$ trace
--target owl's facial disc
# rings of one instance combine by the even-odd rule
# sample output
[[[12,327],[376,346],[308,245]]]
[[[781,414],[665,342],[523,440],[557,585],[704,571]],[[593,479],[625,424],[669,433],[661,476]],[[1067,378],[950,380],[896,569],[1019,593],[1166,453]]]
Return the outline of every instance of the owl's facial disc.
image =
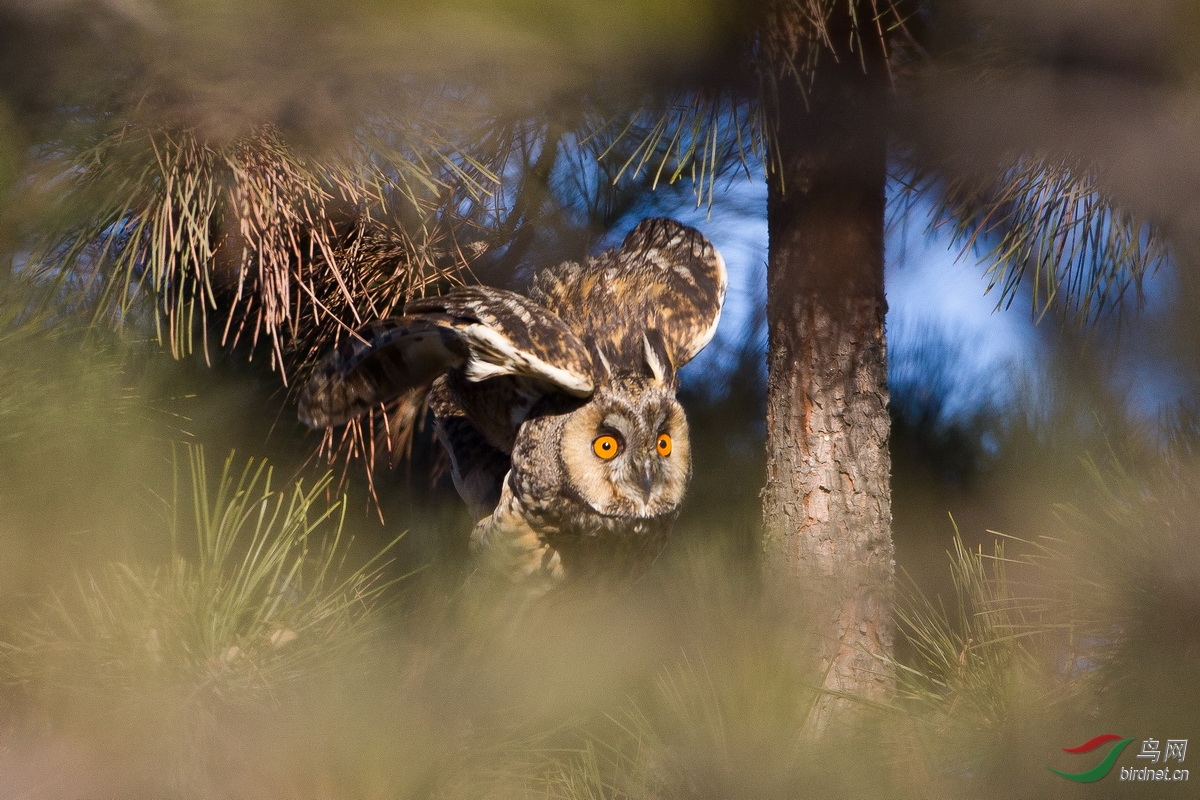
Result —
[[[677,513],[690,477],[690,451],[686,419],[671,391],[640,379],[605,388],[571,416],[564,427],[562,458],[576,495],[596,512],[605,516],[647,519]]]

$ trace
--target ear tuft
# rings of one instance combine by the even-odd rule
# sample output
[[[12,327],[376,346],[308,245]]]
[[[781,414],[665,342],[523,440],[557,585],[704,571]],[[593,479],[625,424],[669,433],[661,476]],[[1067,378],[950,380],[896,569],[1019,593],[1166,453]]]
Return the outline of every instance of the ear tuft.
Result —
[[[661,333],[656,329],[649,329],[643,333],[644,357],[645,363],[656,383],[665,387],[673,386],[675,382],[675,368],[671,361],[665,341]]]

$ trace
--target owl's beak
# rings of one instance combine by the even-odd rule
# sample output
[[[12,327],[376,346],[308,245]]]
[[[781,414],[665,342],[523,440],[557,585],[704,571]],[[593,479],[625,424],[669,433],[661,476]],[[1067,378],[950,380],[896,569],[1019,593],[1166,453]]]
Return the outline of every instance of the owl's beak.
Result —
[[[646,461],[644,467],[641,477],[641,485],[646,500],[649,500],[652,489],[654,476],[653,473],[653,461]]]

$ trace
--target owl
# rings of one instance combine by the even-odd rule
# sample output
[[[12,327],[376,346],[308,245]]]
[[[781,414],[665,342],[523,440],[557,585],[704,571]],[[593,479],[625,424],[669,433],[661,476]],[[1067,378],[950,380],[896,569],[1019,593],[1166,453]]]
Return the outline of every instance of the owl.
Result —
[[[512,575],[547,585],[592,575],[639,577],[662,551],[692,475],[688,422],[676,397],[677,371],[709,343],[715,333],[728,283],[723,257],[699,231],[670,219],[652,218],[638,223],[620,246],[579,262],[567,262],[537,272],[526,294],[481,286],[457,288],[441,296],[411,301],[400,317],[376,321],[346,339],[317,365],[299,397],[299,417],[313,429],[339,425],[403,393],[428,387],[436,437],[448,453],[454,485],[476,520],[470,544]]]

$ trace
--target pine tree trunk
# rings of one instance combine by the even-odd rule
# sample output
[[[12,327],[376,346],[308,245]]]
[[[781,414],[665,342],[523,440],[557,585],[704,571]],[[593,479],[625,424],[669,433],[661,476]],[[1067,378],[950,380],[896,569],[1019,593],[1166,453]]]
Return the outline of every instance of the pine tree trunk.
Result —
[[[769,366],[767,424],[768,469],[764,505],[766,532],[764,557],[768,580],[815,616],[827,689],[880,698],[892,682],[881,658],[891,656],[893,633],[890,611],[893,568],[891,535],[889,429],[886,348],[884,333],[883,240],[886,163],[884,107],[888,87],[882,47],[864,32],[865,56],[847,49],[834,60],[826,49],[816,67],[814,85],[802,93],[794,77],[779,77],[778,127],[768,199],[769,243],[768,288]],[[820,703],[816,723],[822,727],[837,704]]]

